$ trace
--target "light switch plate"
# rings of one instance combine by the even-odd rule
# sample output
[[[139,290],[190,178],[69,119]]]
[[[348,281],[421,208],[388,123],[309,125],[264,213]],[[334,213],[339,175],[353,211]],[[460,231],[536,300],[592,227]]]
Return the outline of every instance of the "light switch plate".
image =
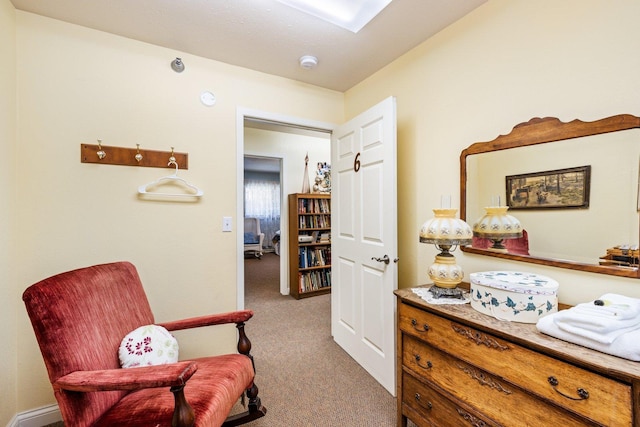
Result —
[[[222,227],[222,231],[225,232],[231,232],[232,230],[232,218],[230,217],[225,217],[227,216],[223,217]]]

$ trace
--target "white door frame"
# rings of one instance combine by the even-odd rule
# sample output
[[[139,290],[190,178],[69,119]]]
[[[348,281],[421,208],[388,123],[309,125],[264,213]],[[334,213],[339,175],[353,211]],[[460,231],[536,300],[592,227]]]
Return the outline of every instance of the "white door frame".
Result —
[[[288,126],[311,129],[331,133],[336,126],[335,124],[317,121],[241,107],[238,107],[236,115],[237,177],[236,215],[237,247],[237,309],[244,309],[245,290],[244,285],[244,223],[243,219],[244,181],[244,124],[245,118],[263,120]],[[281,229],[280,250],[280,293],[286,296],[289,292],[288,266],[284,259],[288,259],[288,230]],[[282,159],[281,185],[285,180],[285,159]],[[282,190],[281,195],[281,206],[284,206],[283,200],[285,196]]]

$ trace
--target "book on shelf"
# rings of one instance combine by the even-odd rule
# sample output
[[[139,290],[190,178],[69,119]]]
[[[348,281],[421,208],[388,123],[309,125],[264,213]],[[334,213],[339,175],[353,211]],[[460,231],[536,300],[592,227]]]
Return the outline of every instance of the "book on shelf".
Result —
[[[299,292],[303,293],[306,292],[317,290],[331,286],[331,271],[328,269],[324,270],[319,270],[308,272],[300,272],[298,277],[299,279]]]
[[[299,268],[307,268],[329,266],[331,262],[331,247],[325,248],[300,247],[299,252],[299,262],[298,264]]]
[[[330,213],[330,204],[328,199],[314,199],[300,198],[298,201],[298,213],[303,214],[309,213],[328,214]]]

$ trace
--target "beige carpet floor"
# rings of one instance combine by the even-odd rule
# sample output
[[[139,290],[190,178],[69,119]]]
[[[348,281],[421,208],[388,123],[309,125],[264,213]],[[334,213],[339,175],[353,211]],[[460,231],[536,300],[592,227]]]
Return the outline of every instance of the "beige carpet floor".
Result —
[[[279,257],[269,252],[260,259],[245,259],[245,307],[255,311],[254,318],[249,321],[246,329],[253,344],[253,353],[256,365],[256,383],[260,389],[261,398],[268,411],[267,416],[250,424],[256,427],[270,426],[322,427],[388,427],[396,425],[396,400],[332,340],[330,326],[330,294],[298,300],[279,294]]]

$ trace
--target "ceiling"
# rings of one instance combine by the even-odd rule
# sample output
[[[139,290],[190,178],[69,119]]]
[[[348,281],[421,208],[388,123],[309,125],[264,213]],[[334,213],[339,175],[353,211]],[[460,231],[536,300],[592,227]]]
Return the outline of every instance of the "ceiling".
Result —
[[[175,56],[181,56],[186,53],[342,92],[347,90],[488,0],[394,0],[377,16],[356,34],[273,0],[11,0],[16,9],[33,13],[175,50]],[[300,68],[298,60],[304,54],[318,57],[318,66],[311,70]],[[189,63],[185,57],[184,62],[188,73]],[[166,58],[168,67],[173,58]]]

